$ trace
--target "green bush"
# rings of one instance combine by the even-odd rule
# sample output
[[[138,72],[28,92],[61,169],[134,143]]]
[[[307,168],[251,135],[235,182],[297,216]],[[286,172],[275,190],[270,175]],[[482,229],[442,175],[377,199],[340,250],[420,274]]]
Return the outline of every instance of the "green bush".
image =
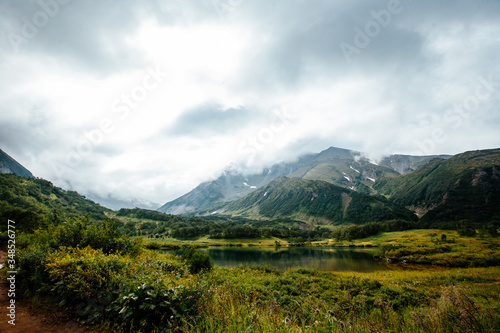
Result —
[[[189,248],[182,254],[181,258],[186,261],[186,263],[188,266],[189,270],[192,274],[196,274],[203,270],[211,270],[213,266],[213,261],[209,255],[197,249],[193,248]]]
[[[103,222],[92,223],[87,219],[73,219],[59,225],[53,229],[51,240],[48,246],[53,248],[62,247],[90,247],[94,249],[100,249],[105,253],[111,253],[118,252],[122,254],[130,254],[135,255],[140,252],[140,239],[133,239],[126,235],[121,234],[118,230],[116,224],[110,220]]]
[[[73,308],[84,322],[111,322],[113,326],[121,331],[140,332],[154,331],[163,326],[169,327],[194,314],[197,307],[197,302],[203,293],[208,292],[208,288],[190,275],[185,265],[177,257],[150,252],[135,257],[117,254],[106,254],[101,250],[95,250],[88,247],[83,249],[77,248],[62,248],[48,255],[44,268],[49,278],[45,282],[58,297],[60,304]]]
[[[155,241],[149,241],[144,244],[144,246],[145,248],[154,250],[156,249],[160,249],[162,247],[162,243]]]
[[[98,250],[102,250],[105,254],[114,253],[136,255],[140,253],[141,249],[141,239],[134,239],[119,232],[115,223],[110,220],[103,222],[92,222],[88,219],[80,218],[75,218],[61,223],[57,225],[53,225],[43,229],[36,230],[32,233],[24,233],[19,235],[17,244],[21,248],[25,248],[33,245],[45,250],[62,248],[66,247],[75,248],[82,248],[89,247]]]
[[[197,301],[205,291],[209,292],[197,282],[193,280],[187,275],[181,277],[169,275],[165,275],[161,277],[156,276],[152,277],[141,276],[143,278],[130,279],[124,282],[119,295],[114,301],[109,309],[113,314],[115,326],[121,331],[140,332],[150,332],[155,330],[162,326],[171,327],[189,316],[193,316],[196,312],[197,306]]]
[[[97,297],[96,293],[103,288],[109,288],[117,283],[117,276],[130,262],[130,258],[112,254],[104,254],[102,250],[95,250],[87,247],[83,249],[73,248],[65,248],[50,254],[47,258],[45,266],[51,281],[52,289],[67,303],[71,303],[93,297]]]
[[[17,251],[16,257],[17,257],[18,272],[17,277],[19,282],[18,289],[23,291],[24,296],[31,296],[37,294],[43,294],[50,289],[48,288],[49,276],[45,269],[45,265],[48,254],[47,250],[38,246],[30,246],[30,247]]]

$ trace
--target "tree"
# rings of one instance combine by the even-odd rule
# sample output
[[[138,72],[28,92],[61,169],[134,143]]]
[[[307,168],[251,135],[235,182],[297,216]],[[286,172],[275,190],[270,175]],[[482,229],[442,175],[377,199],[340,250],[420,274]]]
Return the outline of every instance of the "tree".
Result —
[[[489,224],[486,228],[488,233],[491,237],[497,237],[498,235],[498,233],[497,226],[493,224]]]

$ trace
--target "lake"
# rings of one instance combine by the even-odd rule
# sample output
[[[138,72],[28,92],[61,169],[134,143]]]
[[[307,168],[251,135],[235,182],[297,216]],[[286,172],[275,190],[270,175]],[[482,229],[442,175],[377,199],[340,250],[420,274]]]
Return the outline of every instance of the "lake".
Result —
[[[376,249],[343,248],[299,247],[272,247],[256,246],[254,247],[208,247],[210,248],[200,249],[210,255],[216,265],[227,267],[239,265],[267,264],[282,271],[288,268],[312,268],[325,271],[349,271],[364,272],[382,270],[387,270],[387,264],[382,260],[374,260],[372,256],[376,253]]]

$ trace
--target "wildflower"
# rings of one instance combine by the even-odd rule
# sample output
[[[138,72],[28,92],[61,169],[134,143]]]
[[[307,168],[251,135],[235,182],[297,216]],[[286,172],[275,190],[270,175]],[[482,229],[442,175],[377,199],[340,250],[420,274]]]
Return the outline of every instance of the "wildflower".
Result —
[[[344,329],[346,327],[344,323],[341,321],[339,322],[340,328],[340,329]]]
[[[170,319],[173,319],[175,317],[172,315],[171,314]]]
[[[187,297],[190,299],[191,299],[194,297],[192,296]]]
[[[334,314],[333,310],[328,310],[328,314],[331,316],[335,315]]]
[[[291,323],[290,317],[289,319],[287,316],[283,322],[288,325],[289,324]]]
[[[319,323],[317,320],[315,320],[314,324],[316,327]]]
[[[315,314],[319,314],[320,311],[317,307],[315,310]]]

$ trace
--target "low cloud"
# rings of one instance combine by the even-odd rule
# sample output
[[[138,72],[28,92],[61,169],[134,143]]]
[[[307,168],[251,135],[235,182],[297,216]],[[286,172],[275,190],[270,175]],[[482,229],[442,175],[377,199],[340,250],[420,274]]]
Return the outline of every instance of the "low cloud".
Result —
[[[217,176],[227,165],[238,165],[243,172],[252,172],[276,162],[294,160],[298,155],[335,146],[365,152],[372,160],[391,153],[418,154],[455,154],[466,150],[500,147],[499,119],[496,107],[500,103],[499,24],[500,3],[496,1],[398,1],[376,2],[359,0],[346,2],[318,1],[183,1],[94,1],[72,0],[20,1],[4,0],[0,5],[0,147],[39,176],[114,205],[160,205],[190,190],[201,182]],[[124,116],[114,111],[114,103],[133,91],[151,68],[162,71],[162,82]],[[98,129],[106,118],[112,122],[113,128],[94,143],[88,151],[81,153],[88,132]],[[68,165],[68,155],[79,153],[79,162]],[[280,121],[279,111],[287,113],[286,121]]]
[[[193,136],[197,137],[210,135],[214,136],[233,132],[237,129],[247,126],[249,122],[253,121],[252,114],[249,110],[242,108],[233,108],[225,109],[220,105],[216,103],[207,103],[187,110],[180,115],[164,132],[174,136]]]

